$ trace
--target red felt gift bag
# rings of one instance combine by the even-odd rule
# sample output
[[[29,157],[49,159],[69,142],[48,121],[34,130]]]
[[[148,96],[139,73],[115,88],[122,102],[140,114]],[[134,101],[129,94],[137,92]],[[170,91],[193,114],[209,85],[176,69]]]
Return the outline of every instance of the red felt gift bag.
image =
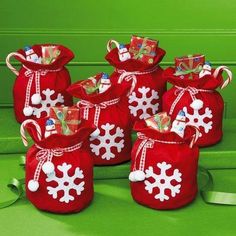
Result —
[[[74,55],[69,49],[61,45],[57,45],[58,49],[60,52],[59,56],[51,64],[41,64],[26,60],[27,56],[25,50],[20,50],[17,52],[11,53],[7,56],[6,61],[7,65],[12,72],[17,76],[13,87],[14,109],[16,120],[20,123],[27,119],[32,119],[41,118],[47,116],[51,106],[62,105],[71,106],[73,101],[71,96],[66,91],[67,87],[71,84],[70,75],[65,66],[69,61],[73,59]],[[33,45],[32,49],[38,57],[42,57],[42,47],[48,45]],[[13,57],[23,65],[18,72],[10,63],[10,58]]]
[[[185,136],[182,138],[173,132],[161,133],[151,128],[147,127],[144,121],[140,121],[135,124],[134,130],[138,131],[138,137],[132,149],[131,172],[129,176],[132,196],[134,200],[140,204],[156,209],[173,209],[181,207],[193,201],[196,196],[198,190],[197,185],[197,175],[199,151],[198,147],[194,145],[198,137],[199,132],[196,128],[187,126],[185,130]]]
[[[129,94],[128,105],[131,115],[132,121],[143,119],[145,119],[153,115],[162,110],[162,98],[163,94],[166,90],[166,82],[162,78],[163,69],[157,64],[161,61],[165,54],[164,50],[158,47],[157,47],[156,51],[156,55],[152,64],[146,64],[139,60],[131,58],[123,62],[119,60],[118,52],[117,48],[112,49],[111,46],[112,42],[117,42],[113,40],[109,40],[107,45],[108,53],[105,58],[115,69],[113,73],[110,77],[113,83],[127,84],[127,83],[131,84],[131,88]],[[126,45],[127,49],[129,49],[129,45]]]
[[[183,77],[175,75],[175,68],[167,68],[163,73],[164,78],[174,86],[163,95],[163,110],[169,113],[172,118],[176,117],[179,110],[183,110],[187,118],[187,123],[196,126],[200,129],[200,137],[196,144],[202,147],[212,145],[220,141],[223,135],[222,128],[222,123],[224,106],[224,102],[222,97],[216,89],[220,87],[222,89],[227,86],[232,79],[232,73],[226,66],[221,66],[211,72],[213,73],[199,78],[197,74],[193,80],[185,76]],[[222,74],[224,71],[229,75],[226,81],[223,80]]]
[[[118,84],[112,85],[109,89],[102,93],[92,94],[87,94],[85,90],[81,85],[81,80],[71,86],[67,91],[76,97],[81,99],[77,105],[81,112],[81,119],[91,124],[97,126],[97,136],[91,136],[88,144],[94,154],[94,161],[95,165],[111,165],[121,163],[130,160],[131,144],[131,127],[130,116],[127,104],[128,103],[127,98],[128,87],[122,86]],[[101,75],[95,76],[98,80],[101,76]]]
[[[27,145],[27,140],[24,133],[25,128],[36,143],[28,150],[26,157],[26,193],[27,197],[34,206],[41,210],[57,213],[71,213],[80,211],[89,205],[93,198],[94,191],[93,188],[93,159],[89,149],[83,143],[86,138],[94,131],[94,127],[80,127],[76,133],[72,135],[53,134],[47,138],[42,138],[41,131],[42,123],[45,123],[45,119],[40,120],[40,125],[33,120],[27,120],[22,123],[21,130],[22,138],[25,145]]]

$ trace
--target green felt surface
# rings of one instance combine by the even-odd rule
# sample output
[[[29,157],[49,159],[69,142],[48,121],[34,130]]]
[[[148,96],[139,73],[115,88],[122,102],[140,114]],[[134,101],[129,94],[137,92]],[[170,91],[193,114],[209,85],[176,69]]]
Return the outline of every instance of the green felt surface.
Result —
[[[200,154],[200,164],[210,169],[215,168],[236,168],[236,146],[235,142],[236,138],[236,119],[224,119],[224,136],[222,141],[216,145],[209,147],[201,149]],[[11,155],[6,155],[10,153],[16,154],[21,153],[25,153],[26,149],[23,145],[20,136],[19,129],[20,125],[16,122],[14,118],[13,109],[9,108],[2,108],[0,115],[0,123],[5,125],[1,126],[0,145],[0,156],[6,156],[11,157]],[[121,169],[123,177],[123,172],[124,168],[122,164],[122,167],[119,166],[113,167],[117,169]],[[133,136],[133,140],[137,139],[135,133]],[[127,167],[125,170],[129,167],[127,163]]]
[[[203,202],[200,196],[191,204],[179,210],[167,211],[157,211],[142,206],[133,201],[130,194],[129,183],[127,179],[109,179],[105,180],[95,180],[95,196],[91,205],[86,209],[80,213],[71,215],[58,215],[49,213],[41,212],[34,208],[24,197],[11,207],[0,210],[0,223],[1,235],[5,236],[22,235],[27,236],[29,235],[40,236],[44,235],[53,236],[96,235],[104,236],[111,235],[182,235],[233,236],[236,229],[235,221],[236,207],[223,206],[217,205],[209,205]],[[9,198],[13,196],[5,186],[9,178],[13,176],[21,177],[24,173],[14,162],[4,158],[0,160],[0,201]],[[210,172],[214,175],[215,184],[215,190],[228,191],[232,191],[236,185],[236,169],[229,170],[214,170]]]

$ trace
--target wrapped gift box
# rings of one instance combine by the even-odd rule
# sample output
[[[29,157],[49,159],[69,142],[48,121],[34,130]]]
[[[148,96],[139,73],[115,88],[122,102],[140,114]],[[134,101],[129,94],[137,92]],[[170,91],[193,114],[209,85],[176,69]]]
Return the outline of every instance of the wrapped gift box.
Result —
[[[78,108],[72,107],[52,107],[50,108],[49,117],[55,120],[55,124],[57,132],[57,133],[66,135],[70,135],[75,133],[77,131],[79,123],[80,123],[80,113]]]
[[[176,57],[175,60],[175,65],[176,71],[175,75],[178,76],[182,75],[189,78],[194,78],[192,79],[198,78],[198,75],[202,68],[205,62],[205,56],[200,54],[194,54],[196,55],[191,55],[180,57]]]
[[[156,55],[156,51],[158,42],[156,40],[152,40],[152,39],[135,36],[132,36],[130,45],[129,50],[130,53],[132,58],[135,59],[139,60],[147,64],[153,64],[154,60],[154,58]]]
[[[102,74],[101,74],[94,76],[80,82],[80,84],[85,90],[87,94],[89,94],[98,93],[99,91],[100,79],[99,81],[98,76],[102,77]]]
[[[168,132],[170,129],[171,123],[171,119],[167,114],[166,112],[161,112],[151,117],[146,119],[145,121],[147,125],[148,126],[162,133],[164,132]]]

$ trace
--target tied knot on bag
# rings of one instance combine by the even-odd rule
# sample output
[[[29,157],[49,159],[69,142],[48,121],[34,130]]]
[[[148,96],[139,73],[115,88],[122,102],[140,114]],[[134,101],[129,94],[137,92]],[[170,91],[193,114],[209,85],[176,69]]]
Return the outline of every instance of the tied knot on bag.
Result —
[[[147,137],[143,134],[139,132],[137,134],[138,138],[142,140],[142,141],[139,146],[136,153],[135,157],[135,161],[133,171],[136,171],[136,160],[140,152],[141,152],[141,154],[139,166],[138,170],[140,170],[144,172],[145,163],[146,157],[146,153],[148,148],[151,149],[153,148],[155,142],[156,141],[152,139]]]
[[[25,101],[24,108],[30,107],[29,106],[30,102],[31,90],[33,81],[35,80],[35,94],[37,94],[40,98],[35,104],[37,105],[38,104],[41,102],[41,97],[40,80],[41,76],[45,76],[47,73],[52,72],[57,72],[61,70],[63,68],[60,68],[56,70],[39,70],[33,71],[35,70],[30,70],[30,69],[24,66],[24,67],[26,70],[24,74],[26,78],[30,78],[29,79],[27,83],[26,90]]]
[[[25,76],[25,77],[29,78],[26,89],[25,103],[24,107],[29,107],[30,101],[31,89],[33,81],[34,79],[35,81],[35,94],[38,94],[40,97],[41,92],[40,87],[40,78],[41,76],[45,76],[48,72],[47,70],[42,70],[34,71],[27,68],[25,69],[27,69],[24,74]]]
[[[94,125],[97,126],[98,126],[100,115],[101,109],[105,109],[109,106],[117,104],[120,100],[120,98],[116,98],[116,99],[111,100],[96,104],[94,104],[88,101],[82,100],[77,103],[77,106],[84,109],[83,116],[84,119],[87,120],[89,119],[89,110],[93,108],[95,108],[94,121]]]
[[[49,160],[54,156],[58,157],[63,155],[63,149],[59,148],[57,149],[41,149],[41,150],[37,152],[36,157],[37,160],[40,161],[47,160],[47,159]],[[39,146],[36,147],[39,148]]]
[[[211,93],[212,91],[213,90],[199,89],[189,86],[185,88],[183,87],[175,86],[176,89],[174,93],[176,97],[174,101],[171,106],[169,113],[171,115],[172,115],[176,106],[182,97],[186,92],[188,92],[192,100],[193,101],[197,99],[195,95],[199,93],[200,92],[207,92]]]
[[[137,84],[137,76],[135,75],[141,75],[150,74],[157,70],[160,67],[158,66],[154,66],[152,69],[141,72],[142,71],[130,71],[130,72],[125,70],[121,70],[116,68],[116,72],[120,74],[118,81],[118,84],[120,84],[124,81],[128,82],[132,81],[130,91],[129,90],[128,96],[133,92]]]
[[[29,69],[24,72],[26,73],[24,73],[26,77],[36,76],[34,77],[36,78],[41,76],[45,76],[48,72],[48,70],[38,70],[36,71],[30,70]]]
[[[36,154],[36,159],[38,160],[38,164],[34,173],[34,175],[33,180],[30,180],[28,184],[28,187],[30,191],[34,192],[38,190],[39,185],[38,181],[40,176],[41,170],[43,169],[43,165],[47,163],[49,167],[49,169],[45,170],[43,170],[46,175],[48,175],[54,172],[54,166],[52,162],[52,158],[55,156],[56,157],[64,156],[62,155],[67,152],[72,152],[81,148],[82,144],[82,142],[80,142],[73,146],[68,147],[64,148],[54,148],[50,149],[41,147],[39,145],[35,144],[35,145],[38,150]],[[32,185],[32,181],[34,186],[33,187],[31,186],[30,188],[30,182]],[[35,188],[35,184],[36,182],[36,186]]]
[[[138,178],[134,176],[130,177],[132,178],[129,177],[132,182],[139,181],[141,181],[145,179],[145,171],[144,173],[147,151],[147,149],[151,149],[154,147],[154,143],[156,142],[164,144],[177,144],[177,145],[186,143],[183,141],[169,141],[154,139],[146,137],[143,133],[139,132],[137,134],[138,138],[142,140],[137,149],[134,162],[133,170],[131,173],[131,175],[135,173],[139,172],[138,175],[139,174]],[[192,127],[195,129],[195,133],[192,137],[192,139],[189,145],[189,146],[191,149],[198,139],[200,133],[198,128],[194,126]],[[137,158],[141,151],[141,153],[140,160],[138,168],[136,168],[137,164]],[[142,177],[140,178],[140,171]]]

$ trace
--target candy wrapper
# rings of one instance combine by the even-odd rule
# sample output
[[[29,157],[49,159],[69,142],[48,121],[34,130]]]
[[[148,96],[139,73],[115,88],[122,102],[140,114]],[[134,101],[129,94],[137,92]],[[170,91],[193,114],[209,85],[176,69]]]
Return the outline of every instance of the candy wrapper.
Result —
[[[171,120],[169,116],[168,116],[166,112],[160,112],[151,117],[146,119],[145,121],[147,125],[148,126],[162,133],[164,132],[168,132],[170,129],[171,124]]]
[[[58,46],[42,46],[42,64],[49,64],[53,63],[60,54],[61,53],[59,49],[58,50]]]
[[[80,120],[79,110],[78,108],[66,107],[51,107],[50,110],[49,114],[50,120],[56,121],[55,122],[55,128],[57,133],[67,135],[71,135],[75,133],[77,131]],[[51,130],[46,127],[46,130]]]
[[[94,77],[91,77],[87,79],[80,82],[80,84],[85,90],[87,94],[99,93],[99,91],[100,81],[98,80]]]
[[[145,37],[145,38],[142,37],[132,36],[130,45],[129,52],[131,53],[131,57],[134,59],[140,60],[146,64],[153,64],[154,60],[154,58],[156,55],[156,50],[158,42],[155,40],[150,39]]]
[[[202,69],[205,62],[205,56],[200,54],[194,54],[196,55],[191,55],[180,57],[176,57],[175,60],[175,65],[176,71],[175,76],[183,76],[183,78],[193,78],[191,79],[199,78],[199,74]]]

